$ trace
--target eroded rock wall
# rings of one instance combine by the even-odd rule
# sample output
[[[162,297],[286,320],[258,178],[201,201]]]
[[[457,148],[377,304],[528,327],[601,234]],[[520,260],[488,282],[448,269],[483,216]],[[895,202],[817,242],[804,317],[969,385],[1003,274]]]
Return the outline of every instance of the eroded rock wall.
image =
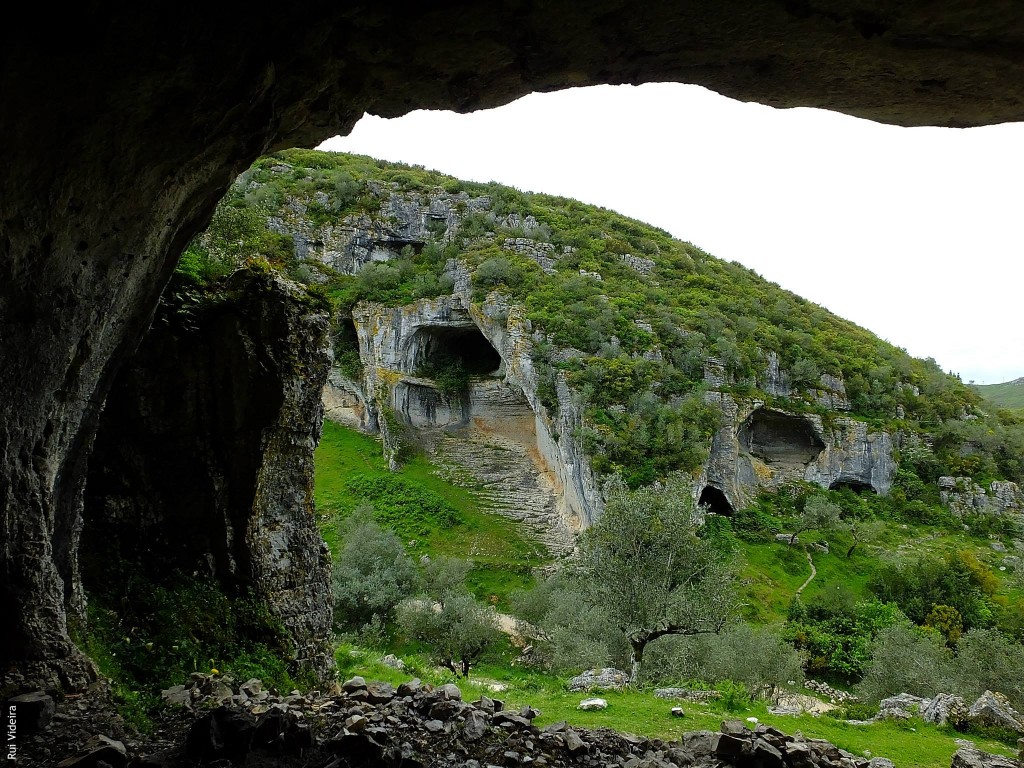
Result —
[[[329,585],[329,554],[316,526],[313,511],[313,451],[319,439],[323,413],[320,398],[329,363],[327,348],[328,317],[322,307],[312,306],[303,288],[274,276],[239,272],[216,294],[200,303],[170,297],[140,348],[118,376],[103,412],[86,484],[82,554],[88,583],[100,589],[113,573],[143,573],[153,584],[169,583],[176,571],[215,581],[228,595],[252,595],[265,602],[288,631],[296,664],[323,676],[332,664],[329,643],[332,604]]]
[[[708,392],[706,398],[721,409],[721,426],[713,437],[709,459],[694,488],[695,501],[708,485],[722,492],[733,509],[739,509],[752,501],[760,489],[777,487],[795,481],[809,482],[826,488],[844,485],[870,489],[885,496],[890,490],[896,469],[892,437],[887,432],[869,430],[867,424],[845,416],[834,415],[826,421],[820,415],[808,413],[791,413],[771,408],[756,400],[739,400],[728,393]]]
[[[467,428],[502,434],[519,443],[533,459],[537,473],[549,478],[559,505],[554,526],[569,532],[590,525],[601,509],[600,493],[588,461],[572,436],[580,418],[565,382],[559,388],[559,413],[551,414],[537,397],[538,378],[532,362],[532,329],[521,307],[511,305],[495,293],[482,303],[472,302],[468,273],[456,262],[448,264],[456,287],[453,295],[421,300],[398,308],[362,302],[353,311],[365,376],[360,388],[366,394],[370,411],[388,407],[406,424],[416,429]],[[471,377],[467,391],[461,395],[444,394],[431,378],[419,375],[425,334],[453,332],[479,334],[500,358],[500,364],[490,373]],[[385,422],[379,413],[374,418],[378,424]]]

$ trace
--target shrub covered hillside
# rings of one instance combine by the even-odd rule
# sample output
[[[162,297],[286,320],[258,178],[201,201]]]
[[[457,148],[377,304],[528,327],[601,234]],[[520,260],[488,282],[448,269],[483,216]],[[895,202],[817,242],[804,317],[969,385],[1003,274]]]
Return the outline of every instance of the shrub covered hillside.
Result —
[[[572,722],[633,728],[627,712],[643,712],[644,732],[668,734],[678,726],[645,687],[715,688],[717,699],[687,706],[690,728],[725,711],[750,714],[790,729],[775,706],[800,690],[823,691],[822,680],[845,690],[830,717],[791,720],[807,733],[839,740],[861,753],[900,754],[908,765],[948,764],[957,733],[915,720],[853,727],[842,721],[873,715],[886,695],[955,693],[969,703],[986,690],[998,690],[1024,710],[1024,515],[1024,420],[985,402],[957,378],[762,278],[645,224],[572,200],[454,179],[436,172],[350,155],[294,150],[263,158],[237,180],[206,231],[186,250],[175,285],[203,300],[243,261],[283,271],[333,303],[336,312],[335,367],[370,393],[376,369],[363,371],[356,335],[369,333],[372,303],[402,307],[425,297],[458,296],[432,305],[444,309],[470,302],[473,322],[520,340],[525,330],[535,371],[529,403],[586,453],[600,483],[604,511],[578,539],[573,560],[556,564],[532,534],[486,507],[481,485],[448,473],[412,440],[397,472],[370,436],[330,423],[317,453],[317,508],[334,556],[335,627],[345,640],[336,657],[343,669],[392,653],[423,679],[498,686],[511,701],[534,701]],[[750,492],[716,507],[711,474],[730,429],[736,446],[761,403],[767,413],[765,443],[780,435],[781,452],[755,465]],[[859,435],[855,451],[885,444],[885,483],[857,482],[839,470],[826,479],[801,472],[811,466],[803,445],[821,435]],[[612,666],[630,670],[633,686],[602,713],[581,713],[566,680],[584,670]],[[480,373],[452,352],[454,342],[414,371],[446,399],[461,398]],[[381,397],[382,425],[399,432],[399,421]],[[985,731],[972,734],[1014,744],[1016,736]],[[395,674],[371,665],[359,672]],[[752,425],[744,449],[755,450]],[[694,507],[707,500],[715,516]]]
[[[189,247],[178,269],[200,281],[211,281],[246,259],[263,259],[301,281],[321,285],[344,313],[361,300],[399,304],[452,291],[451,259],[459,259],[472,270],[476,299],[495,289],[524,305],[535,330],[543,333],[534,361],[542,373],[541,399],[554,408],[554,368],[563,369],[585,415],[580,437],[598,473],[620,472],[633,488],[677,470],[693,471],[706,456],[705,443],[718,422],[700,395],[710,379],[719,390],[762,399],[785,410],[829,413],[827,393],[844,390],[850,414],[899,436],[905,448],[895,493],[931,505],[939,503],[939,476],[970,476],[983,486],[996,479],[1024,480],[1024,426],[1010,413],[998,413],[956,378],[942,372],[933,360],[921,360],[742,267],[716,258],[649,225],[574,200],[524,192],[500,185],[464,182],[433,171],[356,156],[295,149],[261,159],[235,182],[206,232]],[[354,229],[374,231],[373,242],[355,243],[370,255],[361,263],[333,250]],[[766,395],[767,380],[785,378],[787,397]],[[382,244],[400,255],[384,263],[372,254]],[[340,364],[358,365],[350,350],[341,349]]]

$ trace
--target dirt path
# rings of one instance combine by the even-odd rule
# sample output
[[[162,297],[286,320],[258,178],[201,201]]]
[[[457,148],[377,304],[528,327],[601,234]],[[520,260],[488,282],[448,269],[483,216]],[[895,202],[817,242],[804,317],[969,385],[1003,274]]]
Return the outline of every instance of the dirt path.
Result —
[[[803,591],[813,580],[816,576],[816,570],[811,553],[809,550],[806,554],[808,562],[810,566],[811,572],[809,576],[806,580],[796,591],[796,596],[800,595]]]

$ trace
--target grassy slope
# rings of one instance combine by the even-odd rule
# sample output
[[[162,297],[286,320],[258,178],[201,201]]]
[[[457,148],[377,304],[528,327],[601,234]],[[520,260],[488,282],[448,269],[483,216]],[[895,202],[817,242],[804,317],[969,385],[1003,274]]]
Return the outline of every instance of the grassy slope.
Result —
[[[813,552],[817,575],[801,594],[805,601],[837,588],[847,589],[859,600],[873,597],[866,586],[881,559],[898,556],[910,560],[924,555],[941,556],[957,550],[970,550],[986,565],[1000,582],[999,594],[1013,600],[1021,599],[1024,595],[1011,581],[1012,573],[998,570],[1006,553],[993,551],[989,539],[966,534],[956,535],[937,527],[888,523],[874,542],[859,545],[850,558],[844,556],[850,543],[849,537],[840,534],[829,537],[832,546],[829,553]],[[741,576],[745,582],[746,619],[758,624],[779,624],[785,621],[786,611],[795,592],[810,574],[804,549],[774,542],[767,543],[741,542],[741,552],[745,561]],[[808,542],[822,538],[811,533],[800,537]]]
[[[963,735],[915,720],[905,723],[886,722],[863,726],[854,726],[826,716],[779,716],[769,714],[763,702],[730,712],[717,703],[701,704],[683,703],[685,718],[673,718],[670,713],[673,703],[655,698],[649,690],[600,693],[610,703],[606,711],[582,712],[576,708],[585,695],[566,691],[560,680],[504,665],[482,665],[470,681],[456,680],[466,700],[472,700],[482,694],[500,698],[513,708],[527,703],[542,711],[537,723],[541,726],[563,720],[573,725],[590,728],[606,727],[651,737],[678,738],[682,732],[703,729],[718,730],[723,719],[755,717],[788,733],[802,732],[807,737],[826,739],[855,754],[891,757],[899,768],[935,768],[948,766],[957,746],[954,740]],[[452,682],[451,676],[437,671],[419,657],[406,657],[408,671],[400,672],[380,664],[380,655],[374,652],[343,647],[337,656],[342,675],[357,673],[396,684],[415,675],[428,682]],[[1008,756],[1013,753],[1007,746],[991,740],[970,737],[982,749]],[[495,682],[507,686],[507,690],[497,693],[487,687]]]
[[[1013,409],[1024,409],[1024,377],[1013,381],[989,385],[972,385],[972,388],[988,401],[1002,408]]]
[[[374,504],[378,513],[386,510],[387,500],[383,495],[367,496],[351,488],[352,477],[374,480],[387,484],[396,481],[416,493],[435,494],[456,510],[458,522],[450,528],[429,519],[417,523],[415,530],[399,527],[411,555],[443,555],[470,559],[474,565],[469,581],[474,592],[481,600],[497,594],[500,605],[511,591],[532,585],[532,570],[549,562],[549,557],[540,544],[530,539],[513,521],[481,511],[472,490],[455,485],[437,476],[426,456],[413,455],[396,474],[388,471],[379,442],[374,438],[330,422],[325,422],[323,436],[316,453],[315,499],[323,533],[333,553],[337,553],[340,545],[335,517],[347,514],[364,501]]]

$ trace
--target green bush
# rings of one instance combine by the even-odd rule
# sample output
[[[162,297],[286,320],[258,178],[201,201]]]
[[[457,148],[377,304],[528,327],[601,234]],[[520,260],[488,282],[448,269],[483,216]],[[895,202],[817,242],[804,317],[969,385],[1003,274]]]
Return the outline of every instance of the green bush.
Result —
[[[647,680],[657,685],[677,685],[684,681],[699,680],[712,687],[726,679],[743,685],[748,693],[761,698],[767,697],[772,690],[804,682],[803,657],[780,635],[768,628],[759,628],[746,624],[741,624],[717,636],[666,638],[651,647]]]
[[[374,508],[376,519],[385,527],[396,531],[401,538],[406,540],[415,538],[435,528],[450,528],[463,521],[458,510],[436,493],[398,476],[355,474],[345,481],[346,490]]]
[[[372,509],[365,507],[358,510],[339,526],[344,541],[344,545],[334,565],[332,582],[335,601],[335,616],[340,625],[349,629],[359,629],[377,619],[380,623],[393,619],[395,609],[400,602],[417,591],[420,581],[419,573],[397,535],[380,527],[371,517]]]
[[[876,703],[882,699],[903,692],[929,698],[939,693],[953,691],[953,656],[945,646],[942,636],[937,633],[921,630],[906,622],[901,622],[882,629],[871,644],[870,660],[866,666],[864,677],[856,687],[857,694],[866,701]]]

